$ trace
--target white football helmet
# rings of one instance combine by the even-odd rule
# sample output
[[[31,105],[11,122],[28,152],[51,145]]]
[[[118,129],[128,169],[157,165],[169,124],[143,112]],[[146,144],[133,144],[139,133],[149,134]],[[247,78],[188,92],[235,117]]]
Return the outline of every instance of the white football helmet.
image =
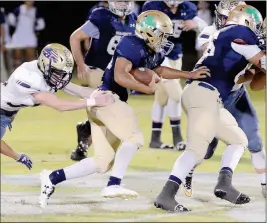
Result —
[[[185,1],[181,0],[164,0],[164,2],[169,6],[167,7],[172,7],[170,8],[174,7],[174,8],[178,7],[179,4]]]
[[[57,43],[53,43],[48,45],[43,48],[38,59],[38,66],[39,70],[43,73],[44,77],[45,80],[48,85],[56,91],[61,89],[65,87],[70,81],[71,80],[74,66],[74,60],[71,52],[64,46],[60,44]]]
[[[134,8],[134,1],[123,1],[109,0],[108,2],[109,6],[109,10],[113,13],[119,16],[119,17],[123,17],[128,15],[132,13]]]
[[[240,5],[245,5],[247,4],[243,1],[237,0],[223,0],[219,2],[218,7],[216,4],[215,7],[215,23],[217,30],[221,29],[225,24],[231,10],[232,10],[236,7]]]

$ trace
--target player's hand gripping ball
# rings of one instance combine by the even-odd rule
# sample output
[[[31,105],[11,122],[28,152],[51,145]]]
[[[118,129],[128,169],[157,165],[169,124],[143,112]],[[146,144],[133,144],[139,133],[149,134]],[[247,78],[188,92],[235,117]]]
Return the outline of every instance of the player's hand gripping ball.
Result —
[[[156,83],[158,83],[161,79],[154,71],[147,68],[146,68],[140,67],[142,68],[137,68],[130,71],[130,75],[131,73],[132,75],[133,76],[135,80],[148,86],[152,80],[153,75],[156,75]]]

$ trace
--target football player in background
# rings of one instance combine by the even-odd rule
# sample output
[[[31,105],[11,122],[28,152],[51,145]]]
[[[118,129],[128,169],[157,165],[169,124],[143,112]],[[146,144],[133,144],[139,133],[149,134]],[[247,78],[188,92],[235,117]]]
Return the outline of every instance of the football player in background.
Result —
[[[125,35],[133,34],[135,29],[136,17],[134,13],[132,13],[133,7],[133,1],[118,1],[108,0],[109,8],[100,7],[92,11],[87,22],[76,30],[73,33],[70,38],[70,44],[73,55],[77,65],[78,78],[84,80],[88,86],[95,89],[100,85],[103,74],[114,53],[115,49],[121,38]],[[78,138],[78,144],[76,149],[71,154],[71,159],[78,161],[87,157],[88,146],[91,144],[91,132],[90,123],[88,120],[80,123],[76,126]],[[80,43],[84,40],[87,40],[90,39],[90,46],[84,58],[82,52]]]
[[[208,70],[202,67],[192,72],[184,72],[166,67],[160,66],[164,59],[165,54],[172,49],[173,45],[167,38],[173,34],[173,28],[172,23],[167,15],[159,11],[151,10],[143,13],[138,16],[135,33],[137,35],[130,35],[123,37],[116,49],[111,61],[104,73],[103,82],[93,94],[95,96],[105,94],[112,95],[116,101],[112,105],[108,106],[104,109],[95,107],[94,109],[88,110],[88,115],[92,120],[91,124],[94,153],[94,157],[86,158],[75,164],[65,168],[51,172],[44,170],[42,174],[41,193],[39,199],[41,207],[46,207],[48,199],[54,191],[56,185],[66,180],[84,176],[96,173],[105,173],[112,167],[112,172],[107,185],[102,191],[102,196],[111,198],[116,197],[131,198],[139,195],[134,191],[126,189],[121,186],[121,181],[133,156],[138,149],[143,146],[143,135],[138,126],[137,118],[133,110],[127,102],[128,98],[128,89],[133,90],[147,94],[154,94],[156,87],[156,73],[152,78],[151,82],[148,86],[135,80],[129,71],[136,68],[145,67],[153,70],[162,77],[175,79],[180,78],[202,78],[204,74],[208,73]]]
[[[28,156],[22,154],[20,155],[9,147],[2,139],[6,131],[7,126],[11,130],[13,120],[20,109],[27,107],[32,107],[40,105],[45,105],[60,111],[66,111],[82,109],[91,106],[103,106],[113,102],[113,98],[107,95],[103,95],[102,97],[97,99],[89,98],[92,91],[92,89],[81,87],[71,83],[69,83],[72,76],[74,61],[71,53],[65,46],[58,44],[48,44],[42,51],[38,59],[33,61],[24,63],[17,68],[11,75],[7,82],[1,84],[1,107],[0,111],[1,131],[1,153],[10,157],[24,164],[30,169],[32,165],[32,163]],[[65,90],[67,93],[89,99],[77,100],[63,100],[58,98],[54,93],[61,89]]]
[[[180,124],[180,120],[182,111],[181,104],[181,96],[182,90],[180,80],[169,80],[163,79],[162,82],[155,92],[153,108],[152,109],[152,133],[150,143],[150,148],[165,149],[170,149],[175,148],[178,150],[184,150],[186,146],[181,133]],[[175,69],[181,70],[182,66],[182,44],[181,33],[184,31],[196,30],[194,31],[201,31],[208,25],[197,16],[197,9],[196,5],[190,2],[176,0],[154,1],[148,0],[143,6],[142,11],[153,10],[158,10],[167,14],[172,21],[174,28],[174,34],[171,38],[170,41],[174,43],[174,48],[166,57],[162,65]],[[166,108],[169,115],[173,138],[173,145],[167,145],[161,141],[161,134]]]
[[[168,181],[154,203],[156,207],[169,211],[187,211],[189,210],[175,200],[175,196],[182,182],[193,167],[201,163],[207,151],[208,145],[215,137],[223,141],[227,146],[222,158],[221,169],[214,191],[214,195],[235,204],[244,204],[249,202],[250,198],[246,195],[241,193],[232,186],[232,175],[245,149],[248,145],[248,141],[246,135],[238,125],[233,116],[223,107],[222,102],[226,101],[235,83],[234,81],[239,72],[245,69],[250,62],[262,70],[254,76],[250,85],[253,89],[256,85],[259,90],[265,88],[266,68],[266,54],[257,46],[258,42],[256,34],[259,32],[258,25],[262,23],[262,19],[261,15],[257,9],[251,6],[245,5],[240,5],[233,9],[230,13],[225,27],[216,32],[210,40],[208,44],[207,49],[202,57],[196,65],[196,68],[200,66],[207,66],[211,72],[211,76],[201,80],[188,81],[182,95],[182,102],[188,116],[187,143],[187,149],[176,161]],[[201,127],[205,124],[205,128]]]
[[[253,106],[248,93],[244,85],[242,84],[236,83],[227,99],[224,102],[224,107],[233,115],[237,122],[239,127],[244,131],[248,139],[248,149],[251,154],[251,161],[253,166],[255,170],[259,175],[262,189],[262,193],[265,198],[266,196],[266,162],[265,164],[266,157],[259,131],[259,123],[256,111]],[[206,48],[210,38],[219,30],[224,27],[231,9],[232,10],[239,5],[245,5],[245,2],[241,2],[236,0],[226,0],[220,2],[216,8],[215,15],[216,15],[215,24],[205,28],[199,36],[197,40],[197,44],[200,49],[200,46],[203,50]],[[187,196],[191,196],[192,192],[192,179],[194,168],[186,178],[184,186],[184,191]],[[208,149],[205,159],[208,159],[212,157],[218,143],[218,139],[214,138]],[[260,39],[263,41],[262,47],[265,51],[265,36],[264,35],[265,31],[263,30],[261,33]],[[245,73],[246,69],[238,73],[238,78],[236,78],[235,82]],[[257,24],[258,28],[261,24]],[[252,66],[248,64],[249,68]]]

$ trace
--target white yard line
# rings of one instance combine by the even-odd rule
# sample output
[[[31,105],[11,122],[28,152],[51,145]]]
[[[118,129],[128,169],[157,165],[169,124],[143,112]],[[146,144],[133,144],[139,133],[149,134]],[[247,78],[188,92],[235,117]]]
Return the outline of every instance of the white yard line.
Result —
[[[146,220],[158,219],[162,218],[175,216],[182,215],[187,215],[201,213],[206,213],[210,212],[225,209],[222,207],[218,207],[214,208],[210,208],[207,210],[202,210],[204,209],[187,212],[179,213],[175,213],[157,214],[156,215],[154,214],[144,215],[144,216],[136,218],[121,219],[110,221],[111,222],[142,222]]]

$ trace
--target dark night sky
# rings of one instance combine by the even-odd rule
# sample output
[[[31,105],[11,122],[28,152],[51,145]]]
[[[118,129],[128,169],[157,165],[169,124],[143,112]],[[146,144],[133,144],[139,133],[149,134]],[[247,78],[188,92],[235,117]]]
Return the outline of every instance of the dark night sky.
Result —
[[[85,22],[87,18],[88,12],[91,7],[97,3],[97,1],[38,1],[34,3],[43,16],[46,22],[46,29],[40,33],[39,43],[39,47],[38,52],[45,44],[53,42],[58,42],[65,45],[69,48],[69,38],[72,32]],[[195,43],[195,33],[193,32],[183,34],[186,41],[184,45],[184,52],[196,55],[194,47]],[[5,8],[6,13],[10,12],[16,7],[24,2],[18,1],[1,1],[0,6]],[[247,1],[246,3],[256,7],[262,14],[264,19],[266,15],[266,1]],[[214,3],[218,3],[218,1],[211,2],[211,10],[214,11]],[[139,1],[138,4],[142,5],[143,1]],[[196,1],[193,3],[197,3]]]

